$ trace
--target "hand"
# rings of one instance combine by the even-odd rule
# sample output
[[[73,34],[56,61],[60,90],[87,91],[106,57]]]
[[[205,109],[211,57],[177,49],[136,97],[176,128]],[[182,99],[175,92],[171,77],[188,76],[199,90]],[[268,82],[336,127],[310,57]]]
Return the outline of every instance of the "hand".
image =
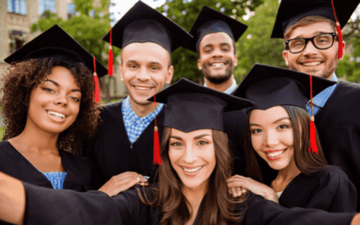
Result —
[[[357,213],[353,218],[352,223],[351,221],[351,225],[360,225],[360,213]]]
[[[107,194],[111,197],[116,195],[121,192],[127,190],[136,184],[139,184],[143,186],[147,186],[149,177],[147,176],[143,176],[135,172],[130,172],[128,171],[114,176],[103,185],[99,190]]]
[[[238,175],[235,175],[233,176],[227,180],[228,186],[228,187],[231,191],[233,197],[238,197],[247,192],[243,190],[247,190],[252,192],[252,193],[263,196],[266,199],[271,200],[278,203],[278,198],[274,190],[266,185],[262,183],[256,181],[251,178]]]

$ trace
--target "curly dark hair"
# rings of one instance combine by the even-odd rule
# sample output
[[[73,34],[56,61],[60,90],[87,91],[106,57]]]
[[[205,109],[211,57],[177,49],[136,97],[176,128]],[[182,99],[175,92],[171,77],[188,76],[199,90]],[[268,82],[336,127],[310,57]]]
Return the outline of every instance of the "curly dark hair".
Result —
[[[29,107],[31,91],[39,85],[44,78],[51,74],[52,68],[58,66],[64,67],[70,70],[74,77],[76,84],[81,88],[81,100],[79,113],[74,123],[64,131],[59,134],[57,144],[57,148],[76,154],[81,154],[82,150],[82,142],[95,134],[99,120],[99,107],[93,100],[93,94],[94,84],[91,71],[85,67],[82,63],[72,64],[66,63],[56,58],[46,58],[42,59],[32,59],[12,64],[2,79],[4,86],[0,91],[3,95],[0,104],[3,107],[1,111],[4,120],[3,121],[6,128],[3,140],[12,138],[18,135],[24,130],[27,118],[27,112]]]

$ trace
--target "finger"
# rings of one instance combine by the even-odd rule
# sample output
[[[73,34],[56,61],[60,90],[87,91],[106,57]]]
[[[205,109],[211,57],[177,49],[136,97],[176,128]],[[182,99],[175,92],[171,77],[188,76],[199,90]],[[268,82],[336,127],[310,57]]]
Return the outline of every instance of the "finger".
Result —
[[[240,187],[236,187],[235,189],[238,197],[240,197],[242,193],[241,190],[241,188]]]
[[[232,187],[231,190],[233,197],[236,198],[237,196],[236,188],[234,187]]]

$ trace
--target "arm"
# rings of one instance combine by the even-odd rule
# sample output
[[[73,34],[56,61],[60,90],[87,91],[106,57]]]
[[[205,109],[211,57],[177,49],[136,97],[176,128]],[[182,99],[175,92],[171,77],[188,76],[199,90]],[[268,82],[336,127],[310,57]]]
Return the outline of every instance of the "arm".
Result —
[[[25,190],[23,185],[21,181],[11,177],[1,172],[0,173],[0,219],[10,223],[17,224],[22,224],[23,222],[25,211]]]
[[[256,181],[249,177],[246,177],[238,175],[233,176],[227,180],[228,186],[228,188],[232,190],[231,191],[234,197],[238,197],[242,194],[246,192],[242,190],[247,190],[252,192],[253,193],[264,197],[265,199],[273,201],[277,203],[278,203],[278,198],[274,190],[266,185],[262,183]],[[234,192],[236,193],[234,196]]]
[[[125,191],[137,184],[139,184],[143,186],[147,186],[149,177],[147,176],[143,176],[135,172],[125,172],[118,175],[114,176],[102,186],[99,190],[107,194],[111,197],[114,196],[123,191]]]

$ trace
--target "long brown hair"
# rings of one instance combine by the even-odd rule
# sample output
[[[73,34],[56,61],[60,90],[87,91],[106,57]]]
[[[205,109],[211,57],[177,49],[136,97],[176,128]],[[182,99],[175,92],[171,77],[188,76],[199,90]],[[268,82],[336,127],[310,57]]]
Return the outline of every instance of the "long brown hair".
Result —
[[[318,148],[318,154],[313,153],[308,151],[309,145],[309,138],[310,134],[309,131],[310,117],[304,109],[298,107],[292,106],[281,106],[286,110],[290,118],[291,123],[293,131],[294,149],[294,157],[295,163],[299,170],[306,175],[310,175],[320,171],[328,167],[328,165],[322,150],[318,136],[316,130],[316,141]],[[269,169],[264,160],[258,156],[253,148],[251,141],[250,123],[250,119],[251,111],[248,115],[245,128],[245,153],[247,164],[247,169],[248,175],[252,178],[261,182],[268,183],[272,181],[275,177],[264,179],[262,172],[263,168]],[[274,172],[272,175],[274,176]]]
[[[232,170],[232,159],[228,147],[228,140],[227,136],[224,132],[216,130],[212,130],[215,151],[216,163],[215,169],[211,175],[207,193],[203,200],[201,212],[199,211],[199,218],[201,224],[218,225],[223,225],[242,220],[242,213],[234,213],[236,204],[245,201],[246,197],[242,197],[234,200],[229,194],[226,180],[231,176]],[[185,224],[190,218],[191,209],[189,210],[187,205],[188,201],[182,193],[181,189],[182,183],[177,174],[171,165],[168,153],[171,127],[164,127],[163,136],[161,144],[161,155],[162,165],[159,166],[159,183],[151,188],[152,194],[152,201],[138,191],[140,197],[143,203],[157,207],[161,215],[159,225],[172,224]]]

